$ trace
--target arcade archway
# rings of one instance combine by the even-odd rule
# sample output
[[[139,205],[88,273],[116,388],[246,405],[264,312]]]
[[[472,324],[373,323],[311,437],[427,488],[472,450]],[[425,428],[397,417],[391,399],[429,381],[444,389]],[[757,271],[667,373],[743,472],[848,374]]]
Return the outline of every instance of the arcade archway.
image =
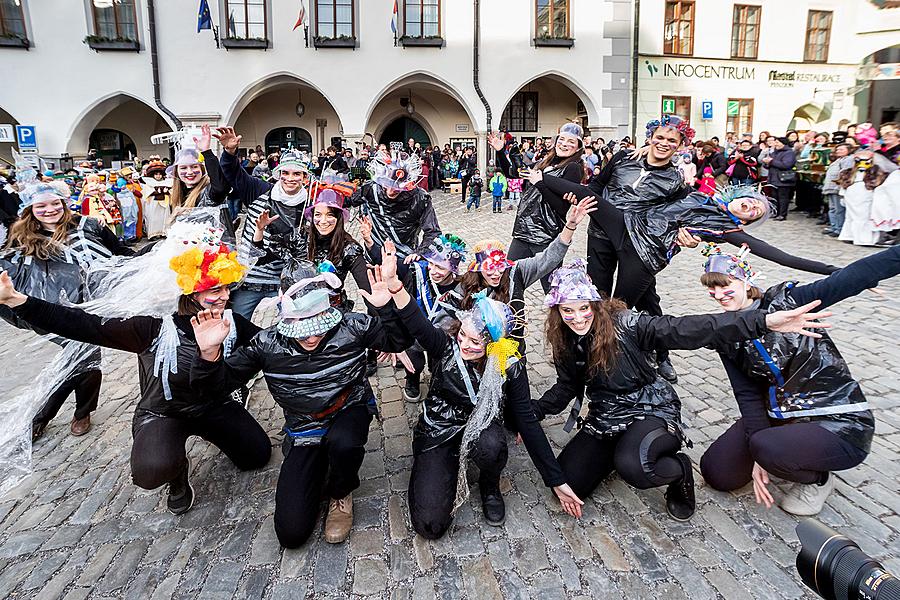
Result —
[[[548,137],[555,135],[560,125],[569,121],[578,122],[584,129],[587,135],[589,126],[596,126],[599,122],[596,108],[589,94],[563,75],[554,73],[549,73],[537,77],[523,84],[509,98],[500,117],[499,124],[515,136],[523,138]]]
[[[423,126],[416,120],[407,116],[402,116],[393,120],[384,128],[378,141],[387,145],[393,142],[398,142],[405,143],[411,138],[422,145],[423,148],[431,145],[431,139]]]
[[[139,99],[123,93],[119,93],[97,101],[83,112],[70,133],[66,151],[73,157],[85,157],[93,148],[100,156],[104,151],[113,161],[129,160],[135,156],[146,157],[152,154],[170,155],[170,148],[165,144],[154,144],[150,142],[150,137],[155,134],[173,130],[173,126],[161,113]],[[105,147],[103,151],[91,144],[96,141]]]

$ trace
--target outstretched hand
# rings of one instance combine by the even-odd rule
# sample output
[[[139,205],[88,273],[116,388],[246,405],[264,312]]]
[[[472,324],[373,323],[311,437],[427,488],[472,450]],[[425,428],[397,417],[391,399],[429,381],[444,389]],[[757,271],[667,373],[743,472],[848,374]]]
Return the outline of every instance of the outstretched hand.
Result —
[[[27,296],[16,291],[11,279],[6,271],[2,271],[0,274],[0,304],[10,307],[15,307],[20,305],[25,302]]]
[[[830,328],[832,324],[816,321],[833,315],[830,311],[814,313],[810,312],[822,303],[819,299],[814,301],[790,311],[777,311],[766,315],[766,325],[769,330],[781,333],[795,333],[814,338],[822,338],[821,334],[808,330]]]
[[[567,214],[567,225],[571,228],[576,228],[585,218],[590,213],[596,210],[597,202],[594,196],[587,196],[571,207]]]
[[[576,205],[578,203],[578,199],[576,195],[572,192],[567,192],[563,195],[563,199],[567,202],[572,205]]]
[[[225,151],[229,152],[231,154],[236,154],[237,150],[242,139],[242,135],[237,135],[233,127],[218,127],[213,135],[220,143]]]
[[[200,137],[193,137],[193,138],[197,151],[201,153],[210,149],[211,143],[211,131],[208,123],[201,126],[201,133]]]
[[[201,311],[191,318],[191,323],[194,333],[196,342],[203,358],[209,360],[217,358],[222,344],[230,332],[230,322],[223,318],[221,310],[213,309]]]
[[[376,265],[367,272],[371,293],[359,288],[360,295],[372,306],[378,308],[385,306],[390,301],[392,296],[389,290],[388,282],[383,275],[383,265]]]
[[[360,234],[367,248],[371,248],[373,244],[372,231],[373,228],[371,220],[368,216],[361,216],[359,220],[359,228]]]
[[[574,492],[568,484],[563,484],[552,489],[558,498],[565,512],[576,518],[582,517],[582,507],[584,503]]]
[[[397,274],[397,262],[396,247],[393,241],[387,240],[384,245],[382,254],[381,274],[387,284],[393,284],[396,288]]]
[[[501,136],[497,132],[493,132],[488,134],[487,139],[492,148],[498,152],[503,150],[505,146],[505,142]]]
[[[259,231],[263,231],[273,222],[279,218],[279,215],[272,216],[267,209],[262,212],[256,221],[256,229]]]

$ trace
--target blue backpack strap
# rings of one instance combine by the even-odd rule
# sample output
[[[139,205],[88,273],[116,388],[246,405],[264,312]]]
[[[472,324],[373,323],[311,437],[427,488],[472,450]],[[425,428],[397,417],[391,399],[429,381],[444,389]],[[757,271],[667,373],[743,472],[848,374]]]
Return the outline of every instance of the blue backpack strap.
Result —
[[[778,418],[784,418],[777,401],[777,389],[784,386],[785,382],[782,372],[765,347],[759,339],[755,339],[752,343],[764,361],[767,367],[775,379],[777,385],[770,385],[769,390],[769,398],[770,408],[773,414]]]

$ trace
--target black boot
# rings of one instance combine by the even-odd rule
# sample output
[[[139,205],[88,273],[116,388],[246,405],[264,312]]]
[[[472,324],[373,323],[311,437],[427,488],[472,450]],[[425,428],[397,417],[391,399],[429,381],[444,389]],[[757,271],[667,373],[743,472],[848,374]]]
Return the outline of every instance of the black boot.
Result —
[[[694,490],[694,482],[690,457],[683,453],[678,453],[674,456],[681,462],[684,474],[681,479],[669,484],[665,496],[667,511],[673,519],[680,521],[688,521],[693,515],[696,508],[696,502]]]
[[[678,379],[677,374],[669,358],[667,358],[658,363],[658,374],[670,383],[677,383]]]
[[[487,524],[497,527],[502,526],[505,521],[505,503],[499,488],[499,482],[488,484],[480,482],[480,490],[484,517]]]
[[[403,393],[405,400],[411,402],[415,402],[419,401],[421,396],[420,389],[420,374],[416,373],[407,373]]]
[[[179,515],[185,513],[192,507],[194,500],[194,491],[190,483],[189,477],[190,469],[190,459],[187,458],[184,470],[176,479],[169,483],[167,505],[169,511],[175,515]]]

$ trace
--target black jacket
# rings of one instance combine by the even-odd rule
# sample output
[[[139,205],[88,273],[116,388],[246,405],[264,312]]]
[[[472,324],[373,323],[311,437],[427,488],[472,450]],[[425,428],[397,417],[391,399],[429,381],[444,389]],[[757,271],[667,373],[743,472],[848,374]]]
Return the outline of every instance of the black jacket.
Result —
[[[796,163],[796,154],[792,148],[786,146],[779,150],[775,150],[771,156],[772,160],[768,165],[768,184],[777,187],[794,187],[797,183],[782,183],[779,177],[780,173],[792,171]]]
[[[698,162],[697,175],[698,179],[702,176],[706,167],[711,167],[713,178],[725,173],[728,167],[728,162],[724,154],[720,151],[716,151],[712,155],[704,157],[703,159]]]
[[[372,236],[375,243],[383,247],[385,240],[392,240],[397,246],[397,255],[401,260],[410,254],[422,254],[441,233],[430,195],[420,188],[401,192],[395,199],[388,198],[383,188],[375,182],[368,182],[357,190],[347,203],[351,206],[361,206],[363,214],[368,215],[372,222]]]
[[[200,394],[192,390],[190,384],[191,366],[198,352],[189,316],[176,315],[172,316],[179,340],[177,355],[177,373],[166,373],[172,399],[166,400],[162,380],[154,372],[156,353],[153,347],[164,321],[156,317],[138,316],[126,319],[105,319],[77,308],[59,306],[30,296],[26,302],[13,310],[18,317],[43,330],[77,341],[138,354],[138,368],[141,396],[135,412],[135,418],[157,416],[190,418],[201,417],[211,407],[231,400],[229,394],[210,391]],[[248,342],[260,329],[236,313],[230,317],[236,332],[234,347],[239,348]]]
[[[657,348],[680,349],[695,349],[711,344],[716,340],[733,341],[749,339],[765,332],[765,311],[677,317],[666,316],[654,317],[626,309],[615,315],[616,335],[619,347],[616,361],[609,371],[589,377],[586,368],[589,340],[578,337],[567,328],[567,334],[575,355],[556,362],[557,381],[536,403],[535,410],[539,418],[561,412],[574,397],[588,396],[589,411],[583,425],[589,433],[598,437],[620,433],[636,419],[654,416],[666,421],[673,431],[681,431],[680,400],[670,384],[658,376],[654,352]]]

